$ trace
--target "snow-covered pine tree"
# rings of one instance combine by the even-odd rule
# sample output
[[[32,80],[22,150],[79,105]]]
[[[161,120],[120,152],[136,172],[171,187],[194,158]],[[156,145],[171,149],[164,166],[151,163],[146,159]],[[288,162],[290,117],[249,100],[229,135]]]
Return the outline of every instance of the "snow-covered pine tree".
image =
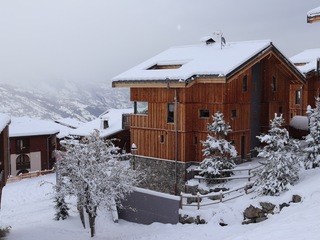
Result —
[[[213,120],[212,124],[208,124],[207,127],[208,133],[206,141],[201,141],[203,148],[203,155],[205,156],[204,160],[200,163],[200,167],[202,170],[199,174],[203,174],[207,177],[218,177],[222,175],[221,170],[226,169],[231,169],[235,167],[235,163],[233,162],[232,157],[235,157],[237,154],[235,147],[229,142],[224,138],[231,132],[231,128],[229,124],[225,122],[223,113],[217,112],[212,116]]]
[[[288,185],[293,183],[298,180],[298,166],[297,166],[299,146],[297,141],[289,138],[289,134],[286,128],[283,128],[284,120],[281,114],[279,117],[276,113],[274,119],[270,121],[270,129],[267,134],[263,134],[257,137],[264,146],[260,148],[257,148],[258,153],[258,157],[265,158],[266,162],[262,163],[263,167],[255,172],[257,178],[254,184],[258,187],[259,192],[265,195],[278,195],[287,189]]]
[[[305,140],[306,138],[307,147],[303,150],[306,154],[305,158],[304,159],[304,163],[305,169],[315,168],[320,166],[320,113],[320,99],[318,96],[316,99],[316,106],[314,109],[308,108],[307,113],[308,114],[310,123],[309,124],[309,133],[306,137]]]
[[[121,207],[120,200],[124,199],[128,193],[130,193],[141,178],[141,174],[137,170],[132,170],[127,162],[120,161],[121,157],[111,140],[104,140],[100,138],[99,131],[95,131],[93,134],[78,143],[74,142],[69,142],[65,145],[66,151],[61,151],[61,161],[64,167],[61,173],[63,183],[62,186],[67,194],[76,196],[79,213],[84,209],[88,215],[92,238],[95,234],[95,222],[98,207],[105,207],[109,210],[113,208],[115,203]]]

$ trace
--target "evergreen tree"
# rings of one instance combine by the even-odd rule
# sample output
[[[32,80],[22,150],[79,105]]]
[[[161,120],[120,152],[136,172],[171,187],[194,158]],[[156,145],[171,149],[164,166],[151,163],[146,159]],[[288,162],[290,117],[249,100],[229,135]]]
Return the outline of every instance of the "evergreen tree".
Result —
[[[62,182],[61,186],[63,190],[61,192],[64,196],[69,195],[73,195],[77,197],[77,207],[79,214],[83,216],[83,209],[88,215],[89,223],[91,231],[91,237],[95,236],[95,222],[98,207],[105,207],[110,210],[116,202],[121,208],[120,200],[124,199],[127,194],[131,192],[140,179],[141,176],[138,171],[132,170],[129,165],[124,162],[120,161],[121,155],[117,152],[118,148],[115,147],[111,140],[104,140],[100,138],[98,130],[93,133],[93,134],[79,142],[69,142],[65,145],[66,151],[60,152],[62,157],[61,162],[61,172]],[[82,216],[82,222],[85,227],[84,220]]]
[[[62,219],[63,220],[67,219],[68,216],[69,218],[69,212],[68,214],[69,207],[67,205],[63,196],[56,196],[55,199],[55,211],[56,209],[55,217],[54,219],[58,221],[58,220]]]
[[[204,159],[201,163],[200,166],[202,170],[199,174],[203,174],[207,177],[218,177],[222,175],[221,170],[226,169],[230,169],[234,168],[235,164],[231,158],[236,156],[237,152],[232,144],[224,138],[231,132],[231,128],[229,124],[224,121],[224,116],[221,112],[217,112],[212,116],[213,120],[212,124],[207,124],[208,134],[206,141],[202,141]]]
[[[307,148],[304,149],[305,154],[306,152],[306,156],[304,159],[304,163],[305,169],[315,168],[320,166],[320,156],[319,158],[320,152],[320,99],[318,96],[316,99],[316,106],[314,109],[308,108],[307,113],[308,114],[310,123],[309,124],[309,134],[306,136]]]
[[[266,195],[279,195],[283,191],[287,190],[287,186],[298,180],[298,168],[297,166],[299,146],[297,141],[290,139],[287,129],[282,127],[284,120],[280,114],[279,118],[276,113],[274,119],[270,121],[270,129],[267,134],[262,134],[261,136],[257,136],[261,143],[265,144],[264,147],[258,148],[258,157],[266,158],[266,162],[262,163],[263,168],[256,171],[257,178],[255,182],[259,192]]]

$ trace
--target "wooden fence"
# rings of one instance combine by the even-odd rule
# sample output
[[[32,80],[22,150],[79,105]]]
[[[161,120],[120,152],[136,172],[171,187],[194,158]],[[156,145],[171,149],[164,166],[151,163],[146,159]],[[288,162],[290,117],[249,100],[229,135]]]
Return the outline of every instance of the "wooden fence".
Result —
[[[54,168],[50,170],[36,171],[30,172],[28,173],[20,174],[17,176],[12,176],[12,175],[7,179],[7,183],[10,183],[22,180],[23,179],[38,177],[38,176],[45,175],[51,173],[52,173],[56,170]]]
[[[194,178],[199,180],[199,182],[202,180],[210,180],[218,182],[220,181],[224,181],[236,179],[246,179],[248,182],[242,187],[241,187],[227,191],[213,192],[203,195],[199,193],[195,195],[188,193],[181,193],[180,200],[180,207],[182,210],[183,206],[191,206],[196,207],[199,211],[200,207],[207,206],[229,201],[242,196],[248,194],[252,192],[252,185],[250,182],[254,175],[251,171],[258,169],[263,165],[259,165],[251,168],[238,168],[227,170],[222,170],[222,172],[229,172],[246,171],[249,173],[245,175],[237,175],[229,177],[213,178],[207,178],[200,176],[195,176]],[[213,199],[213,200],[205,202],[204,203],[203,199]],[[237,194],[231,194],[241,190],[243,191]],[[193,169],[193,171],[202,171],[197,169]],[[188,199],[192,202],[193,203],[188,203]]]

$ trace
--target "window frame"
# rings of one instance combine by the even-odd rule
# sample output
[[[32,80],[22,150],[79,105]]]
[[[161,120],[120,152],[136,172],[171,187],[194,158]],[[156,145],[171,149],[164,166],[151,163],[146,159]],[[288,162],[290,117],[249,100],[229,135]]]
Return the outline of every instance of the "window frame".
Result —
[[[202,118],[206,118],[204,119],[210,118],[210,111],[207,109],[200,109],[199,112],[199,117]],[[206,113],[208,114],[203,114]]]
[[[174,115],[175,111],[174,113],[175,109],[173,108],[175,108],[174,103],[168,103],[167,106],[167,123],[174,123],[175,121],[175,115],[174,117],[175,113]]]
[[[146,101],[135,101],[134,104],[134,114],[139,115],[148,115],[148,102]],[[138,106],[143,104],[147,105],[143,108],[143,106]],[[143,111],[141,110],[142,108],[143,110]]]
[[[300,105],[301,103],[301,90],[296,90],[295,93],[295,103],[296,105]]]

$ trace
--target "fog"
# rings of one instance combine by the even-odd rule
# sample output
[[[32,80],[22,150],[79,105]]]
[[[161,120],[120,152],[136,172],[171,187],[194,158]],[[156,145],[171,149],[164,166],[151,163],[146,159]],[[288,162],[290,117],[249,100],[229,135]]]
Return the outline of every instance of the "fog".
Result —
[[[304,1],[276,0],[196,0],[118,0],[114,1],[102,0],[0,0],[0,82],[36,87],[41,83],[54,83],[58,85],[64,81],[71,81],[89,85],[104,84],[111,85],[111,79],[118,74],[156,54],[172,46],[198,43],[200,38],[221,30],[227,41],[235,41],[265,39],[270,39],[286,56],[290,57],[305,49],[320,47],[320,23],[308,24],[306,20],[307,11],[320,5],[319,1],[313,0]]]

